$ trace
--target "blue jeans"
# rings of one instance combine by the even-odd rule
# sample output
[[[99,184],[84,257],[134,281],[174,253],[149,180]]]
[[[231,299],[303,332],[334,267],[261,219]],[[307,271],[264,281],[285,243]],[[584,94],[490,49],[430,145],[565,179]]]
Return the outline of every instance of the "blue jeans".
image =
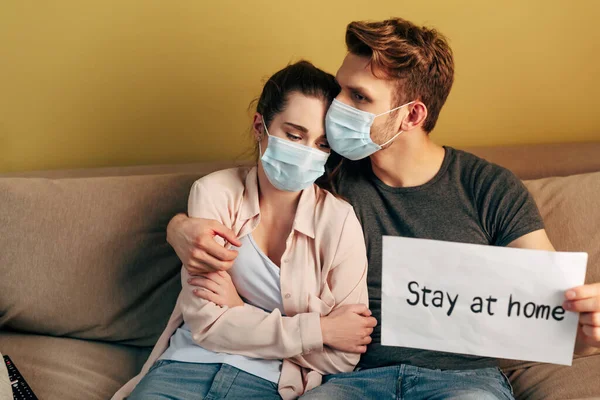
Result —
[[[277,384],[247,373],[227,364],[212,364],[188,363],[169,360],[158,360],[150,369],[148,373],[139,383],[127,400],[155,400],[174,399],[189,400],[234,399],[251,399],[280,400]]]
[[[339,400],[386,399],[409,400],[514,400],[512,390],[509,381],[498,368],[490,368],[474,370],[449,371],[433,370],[406,365],[394,366],[362,370],[325,377],[322,385],[306,393],[300,399],[307,400]]]

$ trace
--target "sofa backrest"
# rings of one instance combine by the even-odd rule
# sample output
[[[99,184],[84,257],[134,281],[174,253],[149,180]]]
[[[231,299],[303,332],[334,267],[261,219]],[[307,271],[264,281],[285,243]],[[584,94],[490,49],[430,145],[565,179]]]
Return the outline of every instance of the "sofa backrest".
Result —
[[[591,172],[600,171],[600,142],[590,142],[588,143],[574,143],[475,147],[471,147],[463,149],[485,159],[508,168],[523,180],[559,176],[567,176]],[[0,178],[5,177],[40,177],[52,179],[70,178],[169,174],[193,174],[204,175],[214,171],[241,165],[248,165],[248,162],[223,161],[225,162],[208,162],[185,164],[118,167],[65,170],[31,171],[6,174],[0,174]]]
[[[181,264],[166,240],[166,224],[175,213],[186,211],[189,189],[199,175],[176,174],[51,180],[35,178],[0,178],[0,328],[58,336],[109,341],[142,346],[152,345],[164,327],[180,289],[179,273]]]
[[[170,218],[178,212],[186,212],[189,189],[194,181],[208,172],[230,166],[230,163],[159,167],[131,167],[115,169],[47,172],[53,179],[34,177],[29,172],[28,177],[0,177],[0,328],[60,336],[109,341],[147,347],[155,342],[166,323],[180,289],[179,274],[181,263],[165,240],[165,228]],[[588,282],[600,282],[600,202],[600,172],[580,175],[526,181],[544,218],[550,238],[559,251],[586,251],[590,254],[587,278]],[[574,164],[561,172],[582,170]],[[585,169],[593,168],[593,164],[585,163]],[[600,145],[596,149],[600,161]]]
[[[532,194],[543,218],[548,235],[555,248],[559,251],[584,251],[588,253],[588,265],[586,277],[586,283],[600,282],[600,172],[563,177],[555,177],[525,181],[525,185]]]

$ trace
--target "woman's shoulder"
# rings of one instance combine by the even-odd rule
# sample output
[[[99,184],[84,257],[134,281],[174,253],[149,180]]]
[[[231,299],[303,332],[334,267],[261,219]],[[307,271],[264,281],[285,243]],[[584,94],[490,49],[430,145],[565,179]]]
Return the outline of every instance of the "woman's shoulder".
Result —
[[[352,206],[347,201],[335,196],[330,192],[315,185],[317,204],[316,211],[317,209],[316,221],[317,225],[330,226],[343,226],[348,218],[357,219],[356,215]]]
[[[193,187],[195,189],[201,188],[206,191],[210,191],[212,196],[213,195],[225,194],[230,195],[237,193],[241,195],[244,191],[247,177],[253,167],[238,167],[216,171],[206,175],[194,182]]]
[[[366,252],[363,231],[359,221],[352,206],[346,201],[335,196],[329,192],[319,188],[317,198],[317,210],[315,217],[315,240],[322,246],[323,254],[331,254],[332,266],[338,263],[334,260],[344,260],[349,257],[353,258],[355,262],[350,264],[362,268],[366,262]]]

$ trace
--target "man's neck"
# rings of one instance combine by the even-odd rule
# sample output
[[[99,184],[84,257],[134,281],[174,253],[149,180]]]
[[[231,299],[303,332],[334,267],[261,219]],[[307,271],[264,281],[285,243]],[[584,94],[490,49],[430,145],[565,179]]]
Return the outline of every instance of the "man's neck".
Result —
[[[422,185],[433,179],[440,169],[444,161],[445,151],[443,147],[436,144],[423,132],[408,132],[400,135],[397,140],[393,142],[391,146],[377,152],[370,157],[373,171],[382,182],[391,187],[414,187]]]

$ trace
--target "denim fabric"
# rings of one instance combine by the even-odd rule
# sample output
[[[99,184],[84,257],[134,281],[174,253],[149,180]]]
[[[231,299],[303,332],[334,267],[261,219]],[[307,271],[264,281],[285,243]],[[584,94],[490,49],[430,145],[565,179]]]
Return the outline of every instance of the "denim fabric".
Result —
[[[170,360],[158,360],[150,369],[148,373],[140,382],[128,398],[130,400],[159,400],[172,399],[189,400],[238,399],[250,400],[257,399],[281,399],[278,393],[278,389],[276,384],[245,372],[226,364],[207,364],[179,362]]]
[[[306,393],[301,399],[306,400],[350,400],[357,399],[438,400],[514,400],[512,389],[508,380],[498,368],[489,368],[473,370],[433,370],[406,365],[367,369],[325,377],[322,385]]]

